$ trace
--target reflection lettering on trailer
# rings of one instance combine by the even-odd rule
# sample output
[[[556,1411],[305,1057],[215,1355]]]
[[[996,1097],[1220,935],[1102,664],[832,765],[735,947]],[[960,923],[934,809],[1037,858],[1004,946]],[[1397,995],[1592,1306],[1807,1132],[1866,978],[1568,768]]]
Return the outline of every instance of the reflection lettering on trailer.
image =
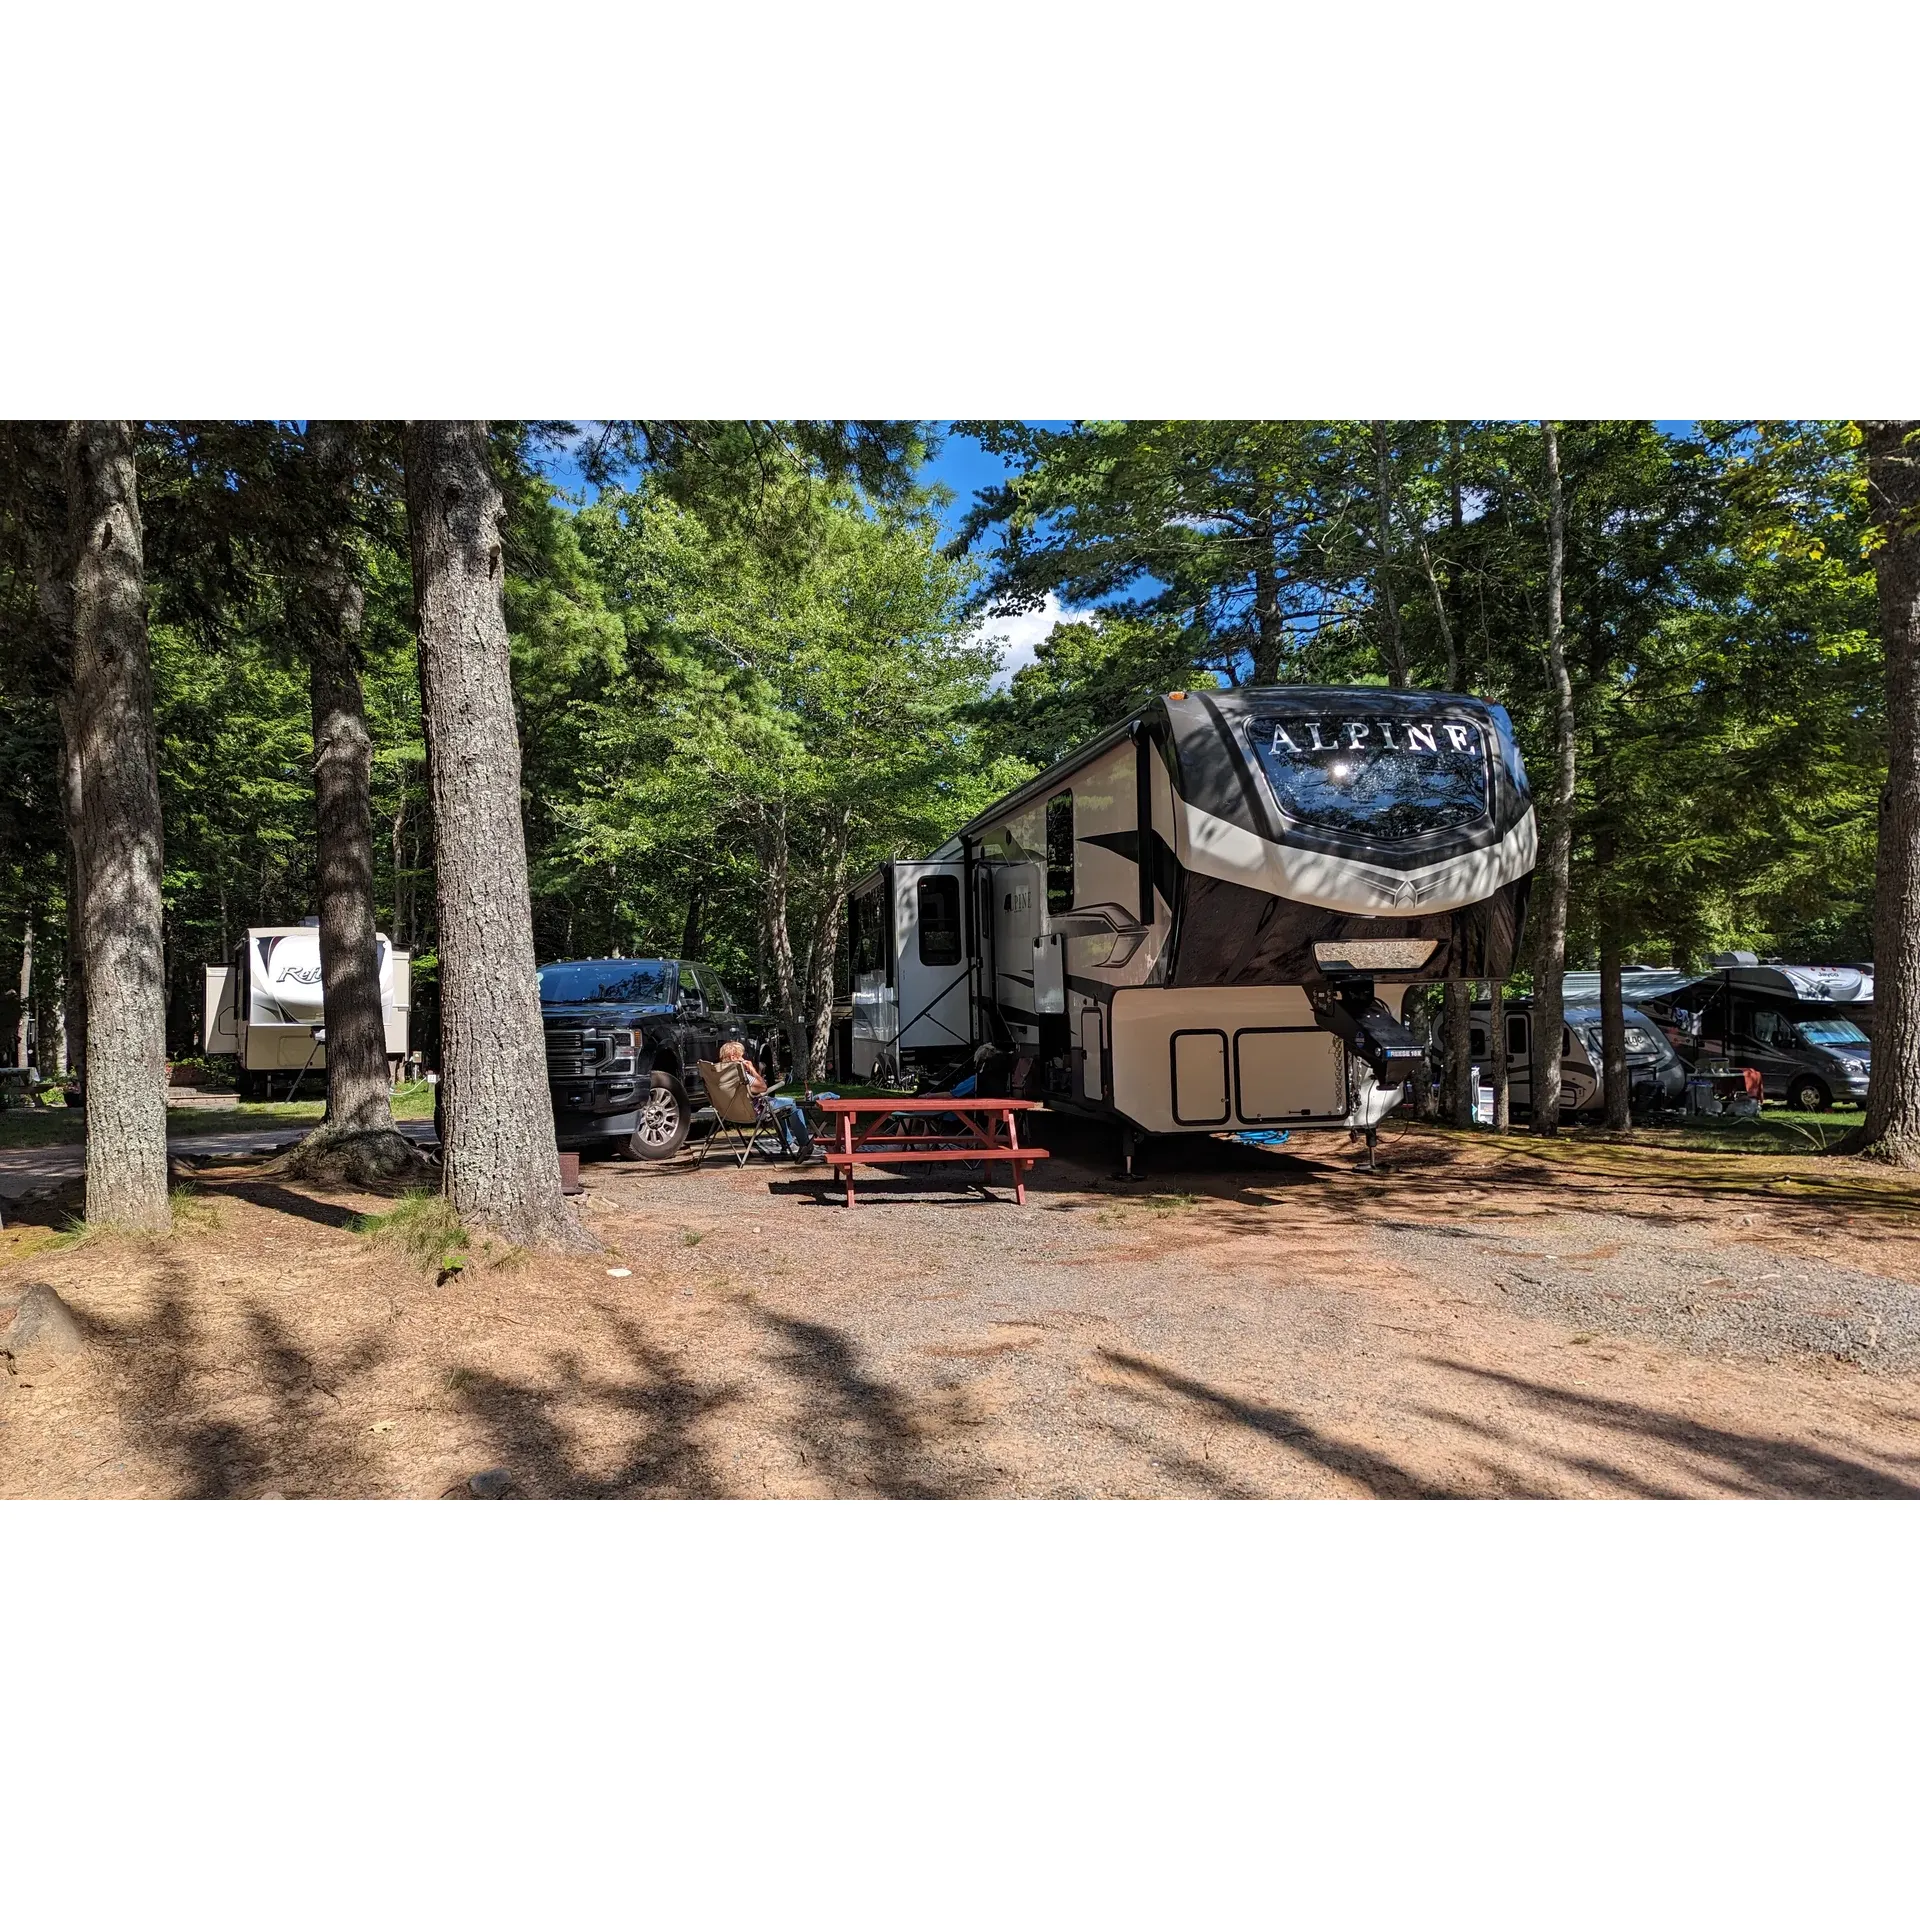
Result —
[[[1461,721],[1412,722],[1375,716],[1306,718],[1257,717],[1248,724],[1251,743],[1282,811],[1293,822],[1325,831],[1388,840],[1479,824],[1488,812],[1488,754],[1480,727]]]

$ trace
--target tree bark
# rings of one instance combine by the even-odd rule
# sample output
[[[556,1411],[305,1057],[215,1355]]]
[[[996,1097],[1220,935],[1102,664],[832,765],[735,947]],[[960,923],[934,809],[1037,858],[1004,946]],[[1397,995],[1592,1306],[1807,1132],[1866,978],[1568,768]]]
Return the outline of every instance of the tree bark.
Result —
[[[70,696],[60,702],[64,737],[61,762],[62,804],[68,842],[68,895],[66,921],[66,968],[64,984],[65,1065],[74,1077],[64,1096],[69,1106],[85,1107],[87,1018],[83,929],[84,917],[84,870],[82,864],[82,801],[78,758],[71,745],[76,730],[69,716]]]
[[[705,879],[696,879],[688,901],[680,948],[680,956],[683,960],[697,962],[703,957],[703,922],[706,893]]]
[[[1874,557],[1885,664],[1889,764],[1880,804],[1874,933],[1875,989],[1873,1068],[1862,1139],[1865,1152],[1901,1168],[1920,1169],[1920,421],[1864,421],[1870,506],[1884,538]]]
[[[789,920],[789,852],[784,802],[762,817],[759,836],[762,880],[761,919],[772,978],[771,982],[777,1010],[787,1031],[790,1062],[796,1066],[809,1056],[799,982],[792,947]]]
[[[1386,614],[1389,645],[1389,676],[1392,687],[1403,690],[1409,683],[1400,612],[1391,581],[1391,465],[1387,424],[1376,419],[1371,425],[1376,467],[1375,499],[1377,556],[1376,591]]]
[[[1406,1025],[1421,1047],[1411,1075],[1413,1117],[1424,1120],[1434,1117],[1436,1106],[1429,1045],[1432,1029],[1432,1011],[1424,987],[1410,994],[1405,1014]]]
[[[1622,987],[1622,948],[1617,911],[1607,908],[1602,919],[1600,954],[1600,996],[1602,1019],[1603,1070],[1606,1127],[1615,1132],[1631,1131],[1630,1086],[1625,1050],[1625,1026]]]
[[[1471,983],[1463,979],[1447,979],[1443,991],[1443,1021],[1445,1056],[1445,1116],[1451,1124],[1462,1127],[1473,1125],[1471,1041]]]
[[[1505,981],[1490,981],[1490,1029],[1489,1060],[1493,1090],[1493,1125],[1495,1133],[1505,1135],[1510,1129],[1511,1120],[1510,1097],[1510,1061],[1505,1023]]]
[[[503,597],[502,501],[493,476],[485,422],[407,422],[404,432],[406,489],[436,857],[441,1016],[443,1187],[458,1217],[518,1244],[583,1245],[590,1239],[563,1199],[539,1005],[520,785],[521,771]]]
[[[32,1022],[33,953],[34,931],[30,915],[25,919],[19,986],[19,1013],[16,1036],[15,1064],[23,1069],[28,1063],[29,1041]]]
[[[1251,678],[1255,684],[1277,683],[1286,634],[1281,607],[1281,577],[1273,555],[1278,536],[1277,515],[1270,508],[1264,517],[1263,541],[1254,564],[1254,607],[1255,639]]]
[[[366,720],[359,654],[364,594],[352,538],[354,454],[350,430],[341,424],[315,421],[306,428],[314,491],[314,557],[302,584],[312,706],[319,938],[326,1037],[327,1112],[325,1121],[287,1156],[287,1166],[360,1183],[405,1177],[421,1168],[421,1158],[393,1123],[377,945],[371,798],[372,743]]]
[[[133,423],[69,422],[66,443],[66,472],[72,560],[73,682],[69,713],[81,797],[82,951],[88,1006],[86,1027],[87,1127],[86,1219],[92,1224],[166,1231],[169,1227],[162,893],[163,847]]]
[[[1555,735],[1553,810],[1547,825],[1545,855],[1535,881],[1540,907],[1536,921],[1533,1041],[1530,1057],[1531,1132],[1547,1137],[1558,1131],[1561,1082],[1560,1051],[1564,1014],[1563,984],[1576,756],[1573,697],[1562,632],[1565,550],[1564,502],[1557,437],[1553,422],[1541,422],[1549,509],[1545,636]]]
[[[847,881],[847,865],[853,818],[849,808],[835,821],[825,849],[824,895],[811,927],[808,958],[806,1075],[809,1080],[827,1077],[830,1068],[834,993],[834,966]]]

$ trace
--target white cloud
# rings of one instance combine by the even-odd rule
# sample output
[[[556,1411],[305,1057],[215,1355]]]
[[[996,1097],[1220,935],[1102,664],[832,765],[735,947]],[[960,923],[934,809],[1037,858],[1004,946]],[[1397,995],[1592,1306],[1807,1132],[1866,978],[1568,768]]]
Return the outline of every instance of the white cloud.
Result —
[[[1064,611],[1056,593],[1049,589],[1041,608],[1016,614],[994,616],[983,620],[976,630],[976,641],[999,650],[1002,662],[991,683],[994,690],[1005,690],[1015,673],[1034,660],[1036,649],[1058,623],[1089,623],[1094,617],[1092,611]]]

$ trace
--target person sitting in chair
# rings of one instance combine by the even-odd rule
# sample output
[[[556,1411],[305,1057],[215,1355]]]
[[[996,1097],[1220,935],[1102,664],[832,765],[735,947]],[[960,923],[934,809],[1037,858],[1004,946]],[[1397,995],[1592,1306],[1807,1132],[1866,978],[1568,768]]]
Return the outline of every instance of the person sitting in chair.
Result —
[[[758,1068],[746,1057],[743,1042],[733,1040],[723,1043],[718,1057],[722,1064],[737,1064],[744,1075],[755,1105],[769,1115],[787,1147],[803,1162],[815,1151],[811,1134],[804,1115],[795,1100],[772,1092]]]

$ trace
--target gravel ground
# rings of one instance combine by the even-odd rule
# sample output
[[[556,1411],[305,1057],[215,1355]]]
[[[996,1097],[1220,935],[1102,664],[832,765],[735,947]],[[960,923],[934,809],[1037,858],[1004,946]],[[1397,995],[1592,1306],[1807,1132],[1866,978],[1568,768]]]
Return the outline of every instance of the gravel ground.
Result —
[[[1711,1231],[1666,1217],[1639,1219],[1624,1211],[1601,1218],[1575,1215],[1502,1230],[1411,1220],[1378,1222],[1371,1230],[1374,1245],[1389,1256],[1406,1245],[1400,1236],[1418,1236],[1420,1266],[1469,1292],[1495,1295],[1515,1313],[1555,1318],[1581,1330],[1652,1338],[1695,1354],[1776,1360],[1808,1356],[1842,1358],[1879,1371],[1906,1372],[1920,1365],[1920,1285],[1871,1274],[1815,1250],[1795,1251],[1716,1238]]]
[[[0,1380],[0,1494],[435,1497],[499,1468],[519,1495],[816,1497],[1911,1496],[1920,1491],[1920,1361],[1909,1276],[1920,1273],[1920,1182],[1664,1152],[1404,1136],[1371,1179],[1343,1139],[1313,1138],[1274,1153],[1202,1142],[1154,1152],[1138,1185],[1114,1182],[1104,1142],[1052,1126],[1028,1202],[874,1172],[848,1214],[820,1173],[765,1165],[589,1163],[581,1209],[606,1251],[558,1258],[478,1245],[446,1284],[358,1226],[391,1202],[289,1186],[254,1170],[211,1172],[167,1243],[0,1234],[0,1282],[55,1285],[87,1332],[86,1356],[64,1369]]]

